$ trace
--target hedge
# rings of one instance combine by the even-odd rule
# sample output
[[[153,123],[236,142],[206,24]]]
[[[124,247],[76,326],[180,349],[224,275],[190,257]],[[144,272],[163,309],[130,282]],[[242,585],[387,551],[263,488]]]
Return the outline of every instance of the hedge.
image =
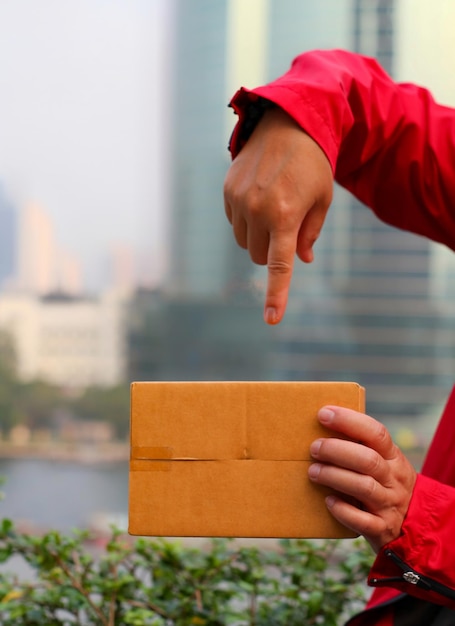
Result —
[[[334,541],[283,540],[268,547],[245,545],[233,540],[208,540],[207,546],[198,549],[173,540],[140,538],[133,540],[114,528],[102,550],[95,550],[90,545],[90,533],[78,530],[68,535],[53,531],[40,536],[32,536],[18,531],[10,520],[4,519],[0,524],[0,621],[3,626],[190,626],[297,626],[319,624],[326,626],[337,626],[362,605],[366,597],[365,578],[374,556],[364,540]],[[8,560],[18,556],[27,563],[30,574],[27,581],[8,570]]]

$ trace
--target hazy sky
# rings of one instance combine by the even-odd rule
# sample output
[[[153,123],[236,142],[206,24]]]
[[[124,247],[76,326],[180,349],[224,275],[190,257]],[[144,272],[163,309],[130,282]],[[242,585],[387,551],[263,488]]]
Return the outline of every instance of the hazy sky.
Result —
[[[54,221],[59,242],[82,259],[86,267],[100,269],[99,256],[105,254],[110,242],[129,242],[148,251],[153,274],[160,274],[165,253],[164,224],[167,211],[165,206],[162,129],[166,122],[165,99],[160,98],[160,91],[166,88],[165,76],[169,61],[166,55],[170,30],[168,23],[170,0],[2,0],[0,5],[0,183],[18,207],[28,201],[38,202],[49,212]],[[398,7],[397,75],[399,79],[416,81],[431,88],[441,101],[455,105],[455,60],[453,33],[455,21],[455,0],[399,0]]]
[[[58,240],[92,267],[98,254],[104,253],[110,241],[134,242],[147,248],[152,256],[151,265],[158,264],[162,253],[162,212],[157,204],[162,196],[162,176],[159,157],[161,116],[162,110],[158,93],[162,84],[163,64],[162,49],[166,32],[165,3],[161,0],[13,0],[0,3],[0,180],[6,192],[18,206],[32,200],[41,204],[54,219]]]

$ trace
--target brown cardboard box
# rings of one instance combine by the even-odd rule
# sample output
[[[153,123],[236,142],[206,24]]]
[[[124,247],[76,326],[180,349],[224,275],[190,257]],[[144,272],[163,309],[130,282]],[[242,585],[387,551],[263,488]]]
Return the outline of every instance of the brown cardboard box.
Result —
[[[310,482],[306,473],[310,462],[309,447],[313,439],[332,434],[320,426],[315,414],[324,404],[336,404],[364,412],[364,389],[355,383],[335,382],[141,382],[131,384],[131,449],[129,499],[129,533],[135,535],[153,536],[250,537],[353,537],[352,533],[336,522],[327,510],[323,500],[329,491]]]

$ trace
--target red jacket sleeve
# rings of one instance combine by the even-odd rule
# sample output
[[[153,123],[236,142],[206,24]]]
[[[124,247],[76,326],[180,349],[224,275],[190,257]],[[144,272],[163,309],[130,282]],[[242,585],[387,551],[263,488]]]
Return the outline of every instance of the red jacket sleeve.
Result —
[[[455,529],[453,514],[455,503],[455,489],[425,476],[419,474],[415,487],[407,515],[403,524],[401,536],[384,546],[378,554],[368,577],[369,584],[374,586],[375,590],[364,611],[354,616],[347,622],[346,626],[391,626],[402,621],[395,620],[395,610],[396,602],[405,598],[407,594],[431,603],[445,606],[455,611],[455,546],[452,539]],[[422,611],[422,606],[416,605],[415,611]],[[411,623],[412,618],[410,614],[406,623]],[[423,623],[423,616],[418,623]]]
[[[408,512],[403,524],[401,536],[383,547],[377,557],[369,576],[369,583],[374,586],[384,586],[391,587],[434,603],[448,606],[455,610],[455,546],[453,539],[455,528],[454,512],[455,508],[455,488],[419,474],[415,487]]]
[[[373,210],[382,220],[399,228],[418,233],[455,249],[455,110],[436,103],[428,91],[415,85],[394,83],[373,59],[340,50],[308,52],[297,57],[286,74],[267,85],[253,90],[241,89],[233,97],[231,104],[240,118],[232,136],[230,147],[233,158],[238,153],[251,132],[259,108],[254,104],[266,100],[278,105],[297,121],[300,126],[317,141],[328,157],[337,181]]]

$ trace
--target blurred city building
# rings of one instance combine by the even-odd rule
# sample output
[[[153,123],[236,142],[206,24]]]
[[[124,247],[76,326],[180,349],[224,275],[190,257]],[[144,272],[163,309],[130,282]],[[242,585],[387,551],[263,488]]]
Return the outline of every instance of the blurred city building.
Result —
[[[266,377],[267,335],[261,321],[261,306],[253,282],[254,269],[246,254],[240,255],[222,208],[222,186],[228,163],[226,126],[227,106],[226,76],[232,69],[233,40],[228,39],[227,18],[231,3],[226,0],[212,2],[205,0],[190,2],[176,1],[174,16],[174,37],[175,45],[172,87],[169,99],[172,133],[169,144],[172,215],[170,221],[170,268],[168,277],[161,292],[141,290],[132,302],[130,346],[130,378],[191,379],[260,379]],[[263,1],[234,3],[240,13],[259,16]],[[257,27],[250,29],[250,39],[255,41],[260,35]],[[234,10],[234,26],[240,22]]]
[[[254,86],[284,73],[294,56],[308,49],[342,47],[376,57],[389,73],[394,74],[397,29],[395,0],[321,0],[313,3],[294,0],[225,0],[215,3],[208,0],[178,1],[175,13],[175,69],[172,118],[174,133],[172,141],[172,265],[158,308],[168,324],[175,320],[167,332],[175,341],[172,350],[165,342],[161,367],[172,377],[210,377],[210,371],[222,376],[298,380],[355,380],[367,387],[368,411],[384,421],[398,416],[413,418],[440,404],[453,383],[455,354],[452,340],[455,324],[454,261],[441,247],[380,223],[371,212],[338,187],[322,236],[316,246],[316,261],[310,266],[297,263],[286,319],[277,327],[265,329],[261,318],[265,270],[254,268],[247,254],[237,248],[222,208],[221,186],[229,161],[223,150],[235,121],[232,111],[225,112],[229,96],[241,85]],[[241,353],[251,352],[247,367],[221,367],[213,358],[223,358],[223,335],[227,319],[234,325],[232,337],[239,341]],[[219,347],[203,359],[201,354],[209,336]],[[149,319],[157,302],[149,303]],[[241,301],[246,308],[232,314]],[[154,374],[161,375],[157,363]]]
[[[231,268],[229,253],[232,249],[224,216],[220,210],[221,194],[228,155],[222,152],[226,104],[224,80],[226,73],[226,22],[227,0],[212,2],[200,0],[189,3],[181,0],[175,4],[175,60],[172,102],[172,124],[174,131],[171,139],[172,203],[170,274],[167,289],[169,293],[180,298],[217,298],[224,290]]]
[[[268,340],[265,325],[261,324],[259,308],[253,305],[248,297],[243,299],[240,291],[233,295],[235,302],[224,296],[218,299],[186,298],[170,297],[166,292],[141,289],[136,292],[131,301],[128,318],[129,333],[128,352],[128,377],[132,380],[260,380],[267,375]]]
[[[132,246],[120,243],[116,243],[111,245],[109,252],[109,282],[110,288],[126,293],[130,293],[135,289],[138,277],[136,265],[135,252]]]
[[[1,189],[0,198],[0,330],[11,336],[19,380],[26,382],[39,380],[64,388],[79,390],[92,386],[107,387],[125,383],[127,374],[127,334],[126,303],[135,286],[132,251],[119,245],[112,250],[112,264],[111,287],[98,295],[84,296],[80,261],[67,250],[62,247],[56,237],[53,221],[47,211],[37,203],[29,202],[18,212]]]
[[[114,293],[106,293],[96,298],[76,298],[59,293],[40,296],[28,293],[4,292],[0,297],[0,329],[9,333],[13,340],[16,356],[18,375],[22,381],[41,380],[65,388],[79,390],[91,386],[112,386],[124,382],[126,374],[126,326],[125,313],[126,305],[123,297]]]
[[[55,235],[54,225],[50,216],[44,208],[35,202],[29,202],[20,210],[19,227],[17,235],[18,261],[17,274],[14,282],[15,287],[25,292],[42,295],[56,291],[74,295],[80,294],[82,290],[82,275],[79,261],[69,252],[60,246]]]
[[[56,255],[57,266],[56,289],[60,292],[76,297],[80,296],[84,291],[84,287],[80,260],[72,253],[59,246]]]
[[[312,268],[298,266],[287,318],[278,330],[276,362],[278,378],[292,379],[355,379],[367,387],[367,404],[369,412],[387,422],[398,416],[412,418],[428,412],[429,407],[440,405],[452,386],[455,375],[455,350],[450,338],[454,336],[455,324],[453,313],[455,301],[448,285],[453,285],[454,260],[442,247],[380,223],[371,212],[341,189],[337,189],[324,232],[316,247],[316,262]],[[396,28],[394,0],[358,0],[345,6],[349,21],[343,20],[345,41],[341,46],[376,58],[390,74],[394,74]],[[331,20],[311,20],[313,38],[318,27],[326,29]],[[306,31],[308,23],[301,14],[302,35]]]
[[[6,286],[16,272],[17,254],[17,240],[18,220],[16,208],[7,195],[3,187],[4,186],[0,186],[0,289]]]
[[[39,204],[30,202],[23,207],[20,216],[18,272],[18,283],[21,289],[32,293],[45,294],[57,288],[57,247],[53,224],[49,215]]]

